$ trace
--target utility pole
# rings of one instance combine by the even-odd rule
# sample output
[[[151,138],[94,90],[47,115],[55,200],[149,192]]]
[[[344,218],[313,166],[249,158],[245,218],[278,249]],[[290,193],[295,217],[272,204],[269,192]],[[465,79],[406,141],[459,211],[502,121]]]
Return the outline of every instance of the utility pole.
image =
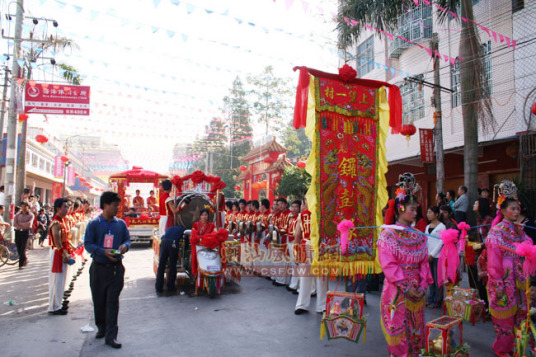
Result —
[[[9,71],[8,67],[6,65],[4,68],[5,73],[3,89],[0,118],[0,146],[3,142],[3,135],[5,123],[4,121],[5,117],[6,107],[6,100],[8,87]],[[1,202],[0,204],[4,204],[4,202]],[[1,168],[0,170],[0,176],[1,174]]]
[[[436,191],[439,192],[445,193],[445,183],[444,160],[442,126],[441,92],[440,79],[440,58],[436,55],[438,48],[438,33],[433,33],[432,42],[432,50],[434,61],[434,102],[435,106],[434,121],[434,137],[436,157]]]
[[[14,212],[15,200],[14,194],[15,186],[15,164],[17,149],[16,145],[17,141],[17,129],[16,92],[17,90],[16,79],[20,77],[20,70],[18,62],[19,56],[21,49],[21,42],[23,15],[23,0],[16,0],[16,16],[14,42],[12,72],[12,77],[10,101],[8,120],[7,135],[6,165],[5,174],[5,204],[10,208],[5,210],[4,218],[6,222],[10,222],[13,227],[13,222],[11,218],[11,212]]]

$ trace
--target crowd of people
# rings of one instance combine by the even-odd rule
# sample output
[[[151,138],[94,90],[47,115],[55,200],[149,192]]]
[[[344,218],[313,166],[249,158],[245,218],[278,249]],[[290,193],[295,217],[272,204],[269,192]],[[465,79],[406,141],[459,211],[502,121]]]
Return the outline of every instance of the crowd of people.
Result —
[[[443,303],[445,282],[438,277],[438,258],[444,248],[440,231],[462,229],[470,207],[465,186],[459,187],[457,200],[453,191],[437,195],[437,205],[427,208],[426,222],[419,211],[420,206],[417,197],[418,186],[410,173],[401,177],[396,196],[386,210],[386,224],[378,240],[378,253],[385,279],[381,300],[381,322],[390,355],[403,356],[418,355],[424,345],[424,306],[441,307]],[[527,316],[526,275],[523,265],[524,259],[516,252],[516,245],[533,241],[535,225],[526,215],[517,198],[517,189],[511,181],[505,180],[498,187],[497,202],[490,202],[488,189],[480,189],[480,196],[473,206],[478,218],[478,224],[468,236],[465,251],[458,252],[467,266],[469,284],[485,302],[491,316],[496,334],[492,347],[497,356],[513,356],[516,329]],[[457,285],[462,278],[460,268],[454,279],[445,281],[451,285]],[[492,216],[493,206],[497,207],[496,216]]]

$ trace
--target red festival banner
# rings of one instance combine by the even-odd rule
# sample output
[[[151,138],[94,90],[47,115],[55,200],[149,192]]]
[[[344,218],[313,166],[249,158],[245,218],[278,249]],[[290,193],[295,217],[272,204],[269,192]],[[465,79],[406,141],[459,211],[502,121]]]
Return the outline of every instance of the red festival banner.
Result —
[[[390,126],[396,134],[400,128],[402,103],[399,88],[386,82],[357,79],[355,70],[345,65],[336,75],[300,67],[300,79],[298,84],[294,117],[294,128],[305,127],[305,131],[312,143],[311,153],[305,168],[312,177],[306,196],[311,214],[311,245],[314,251],[311,274],[323,276],[350,276],[371,274],[382,272],[378,263],[376,241],[380,230],[374,228],[382,224],[382,211],[388,200],[385,175],[387,171],[387,162],[385,154],[385,141]],[[350,221],[353,228],[349,230],[348,244],[343,247],[338,226],[342,221]],[[389,89],[389,99],[385,90]]]
[[[58,198],[62,198],[63,184],[58,182],[53,182],[52,185],[52,202],[53,202]]]
[[[434,148],[433,129],[424,129],[420,128],[419,131],[420,139],[421,161],[424,163],[434,163]]]
[[[90,86],[61,85],[41,83],[37,83],[34,85],[27,84],[25,87],[25,103],[24,112],[28,114],[40,114],[75,115],[90,115]]]

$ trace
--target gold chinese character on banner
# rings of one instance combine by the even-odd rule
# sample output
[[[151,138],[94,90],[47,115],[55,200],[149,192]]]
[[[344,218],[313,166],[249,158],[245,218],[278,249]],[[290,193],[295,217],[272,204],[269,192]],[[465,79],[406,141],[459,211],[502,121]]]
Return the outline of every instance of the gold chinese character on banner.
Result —
[[[356,158],[352,158],[344,157],[338,168],[341,175],[349,176],[353,178],[358,176],[357,175],[357,171]]]
[[[354,197],[353,192],[345,188],[343,191],[342,195],[340,197],[340,203],[339,208],[352,207],[354,206],[354,201],[351,199]]]

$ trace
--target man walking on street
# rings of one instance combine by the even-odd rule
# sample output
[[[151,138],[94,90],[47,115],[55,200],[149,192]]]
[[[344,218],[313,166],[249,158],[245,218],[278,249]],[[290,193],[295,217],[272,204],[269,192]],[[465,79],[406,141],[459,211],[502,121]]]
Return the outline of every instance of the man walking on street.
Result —
[[[29,206],[28,202],[22,202],[20,206],[21,210],[14,218],[15,240],[16,246],[19,256],[19,269],[22,269],[28,262],[26,255],[26,248],[29,236],[29,232],[32,227],[34,216],[29,210]]]
[[[68,264],[73,252],[73,248],[70,242],[70,237],[66,219],[70,204],[68,200],[64,198],[57,198],[54,203],[54,209],[55,215],[53,220],[50,225],[50,243],[51,247],[50,260],[49,283],[49,303],[48,312],[52,315],[66,315],[68,310],[61,307],[62,299],[64,293],[68,267]]]
[[[127,252],[130,247],[130,236],[126,225],[124,221],[116,218],[121,198],[116,192],[104,192],[100,199],[101,215],[91,221],[86,228],[84,244],[86,249],[91,255],[93,262],[90,268],[90,284],[94,306],[95,323],[98,329],[96,338],[105,338],[105,343],[114,348],[121,348],[122,346],[117,340],[118,329],[119,297],[124,285],[124,277],[125,269],[122,263],[123,254]]]

